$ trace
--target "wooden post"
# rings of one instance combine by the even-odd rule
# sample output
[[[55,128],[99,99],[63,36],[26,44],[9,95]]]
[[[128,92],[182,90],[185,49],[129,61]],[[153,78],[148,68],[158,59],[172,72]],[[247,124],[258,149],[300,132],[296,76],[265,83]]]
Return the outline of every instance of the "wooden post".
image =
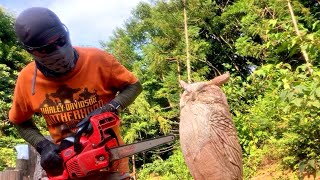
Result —
[[[22,176],[19,178],[25,178],[23,179],[27,178],[27,180],[29,175],[28,174],[27,168],[28,170],[28,160],[22,159],[17,159],[16,162],[16,166],[15,170],[19,171],[20,172],[20,176]]]
[[[0,172],[0,180],[23,180],[23,175],[22,177],[21,171],[17,170],[7,170]]]
[[[29,148],[27,144],[19,144],[15,146],[15,148],[17,152],[16,166],[15,169],[16,170],[20,172],[20,179],[16,179],[19,180],[26,180],[30,179],[30,177],[28,173],[28,169],[29,157]]]
[[[28,148],[29,158],[28,160],[23,159],[19,159],[17,158],[16,162],[16,166],[15,171],[19,171],[20,173],[19,177],[15,177],[21,179],[5,179],[8,180],[37,180],[41,179],[43,174],[43,170],[40,164],[40,156],[36,150],[35,148],[28,144]],[[0,180],[2,180],[1,177]]]

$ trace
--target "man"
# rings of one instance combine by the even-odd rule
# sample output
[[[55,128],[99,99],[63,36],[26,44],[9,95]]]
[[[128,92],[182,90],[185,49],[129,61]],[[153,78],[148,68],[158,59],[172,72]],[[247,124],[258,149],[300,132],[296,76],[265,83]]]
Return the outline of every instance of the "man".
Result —
[[[16,127],[20,135],[35,148],[41,154],[41,165],[48,174],[53,176],[61,174],[62,168],[62,160],[59,155],[59,143],[64,139],[74,135],[77,123],[79,122],[91,112],[96,109],[100,111],[110,111],[117,112],[132,103],[142,90],[141,85],[136,77],[124,67],[111,55],[101,50],[94,48],[72,47],[67,28],[60,20],[55,13],[46,8],[36,7],[24,10],[17,18],[15,24],[15,31],[18,38],[24,47],[33,57],[34,61],[27,65],[20,73],[17,79],[12,107],[9,113],[9,119]],[[108,173],[89,178],[90,179],[126,179],[129,175],[128,159],[123,159],[116,162]],[[53,140],[53,143],[45,138],[34,124],[31,117],[36,113],[42,114],[46,121],[48,129]],[[121,145],[123,141],[120,135],[120,129],[118,126],[115,130]]]

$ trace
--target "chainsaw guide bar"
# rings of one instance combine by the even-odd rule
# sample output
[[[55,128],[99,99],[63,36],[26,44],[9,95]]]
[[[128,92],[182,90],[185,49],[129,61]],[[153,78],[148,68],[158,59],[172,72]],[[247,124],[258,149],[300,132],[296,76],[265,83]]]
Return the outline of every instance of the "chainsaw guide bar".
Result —
[[[111,155],[110,160],[111,161],[112,161],[124,158],[138,153],[143,152],[161,145],[164,144],[168,143],[174,140],[176,138],[172,135],[169,135],[167,136],[156,138],[146,140],[135,143],[112,148],[109,151]]]

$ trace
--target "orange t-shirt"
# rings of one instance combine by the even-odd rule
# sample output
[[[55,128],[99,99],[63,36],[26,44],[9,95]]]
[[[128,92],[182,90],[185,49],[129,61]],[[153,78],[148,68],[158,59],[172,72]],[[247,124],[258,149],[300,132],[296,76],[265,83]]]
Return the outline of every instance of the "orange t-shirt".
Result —
[[[37,72],[35,87],[35,94],[31,95],[32,81],[34,73],[35,63],[31,62],[21,71],[18,77],[14,93],[14,97],[11,110],[9,112],[9,119],[14,123],[21,123],[31,118],[34,113],[41,113],[46,121],[48,129],[55,143],[59,143],[64,138],[74,134],[76,124],[84,118],[88,113],[110,101],[115,97],[116,93],[127,85],[136,83],[138,81],[136,77],[116,60],[113,56],[101,50],[94,48],[88,48],[76,47],[79,57],[75,67],[69,74],[60,78],[46,78],[38,69]],[[128,172],[128,159],[122,159],[118,168],[116,167],[120,172]],[[114,130],[118,137],[120,144],[124,143],[120,135],[120,127],[116,127]]]

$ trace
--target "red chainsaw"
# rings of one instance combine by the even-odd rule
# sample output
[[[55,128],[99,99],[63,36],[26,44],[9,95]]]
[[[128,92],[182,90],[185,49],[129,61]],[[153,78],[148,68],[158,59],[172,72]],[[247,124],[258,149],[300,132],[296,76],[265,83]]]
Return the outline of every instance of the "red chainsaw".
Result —
[[[107,171],[112,166],[112,162],[137,153],[142,152],[166,143],[173,141],[175,137],[171,135],[150,139],[127,145],[119,146],[118,140],[112,128],[120,124],[120,118],[115,114],[110,112],[107,112],[92,116],[85,121],[80,122],[77,126],[79,127],[74,137],[73,142],[63,140],[60,146],[65,146],[68,144],[61,152],[60,156],[62,157],[64,164],[64,170],[61,175],[52,177],[48,176],[50,180],[61,180],[74,179],[88,176],[103,171]]]

